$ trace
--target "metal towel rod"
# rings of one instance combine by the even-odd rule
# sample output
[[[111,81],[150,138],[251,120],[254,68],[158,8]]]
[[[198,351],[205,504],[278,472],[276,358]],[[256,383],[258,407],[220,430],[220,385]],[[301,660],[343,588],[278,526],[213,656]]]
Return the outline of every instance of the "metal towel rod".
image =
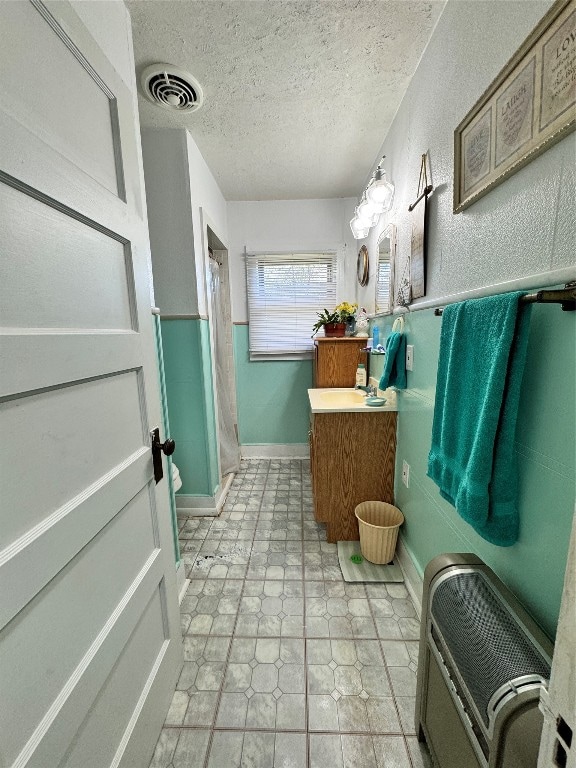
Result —
[[[520,298],[520,303],[524,304],[537,303],[560,304],[563,311],[576,311],[576,280],[565,284],[565,289],[549,290],[543,290],[533,294],[527,294]],[[434,316],[441,316],[443,312],[443,308],[439,307],[434,310]]]

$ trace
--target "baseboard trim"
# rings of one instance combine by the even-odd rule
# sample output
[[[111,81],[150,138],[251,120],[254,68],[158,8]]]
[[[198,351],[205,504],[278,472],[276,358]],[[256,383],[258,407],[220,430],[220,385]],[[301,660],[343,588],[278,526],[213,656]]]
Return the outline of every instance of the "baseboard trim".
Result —
[[[420,576],[409,551],[404,544],[401,537],[399,537],[397,543],[396,551],[397,559],[404,575],[405,585],[415,606],[419,618],[421,617],[422,611],[422,603],[423,581],[422,577]]]
[[[176,577],[178,596],[179,604],[181,604],[183,599],[186,594],[190,581],[185,575],[185,570],[184,561],[179,561],[176,571]]]
[[[223,483],[219,485],[213,496],[207,496],[183,494],[176,494],[176,503],[177,515],[184,517],[214,517],[219,515],[221,511],[231,484],[234,477],[234,473],[230,473],[223,479]]]
[[[295,443],[293,444],[244,444],[240,446],[242,458],[292,458],[305,459],[309,458],[309,445],[306,443]]]
[[[232,482],[236,473],[231,472],[223,478],[223,483],[219,487],[216,492],[215,497],[215,501],[217,512],[219,515],[225,502],[225,501]]]
[[[217,516],[218,512],[217,509],[215,496],[199,496],[184,494],[176,494],[176,507],[178,515],[189,517],[198,516]]]

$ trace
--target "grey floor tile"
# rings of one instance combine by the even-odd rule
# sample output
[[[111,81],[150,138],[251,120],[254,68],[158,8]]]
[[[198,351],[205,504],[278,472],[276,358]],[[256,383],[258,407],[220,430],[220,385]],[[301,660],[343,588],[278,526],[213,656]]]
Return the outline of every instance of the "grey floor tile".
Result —
[[[371,638],[377,637],[376,628],[371,616],[370,606],[365,592],[364,585],[348,584],[343,582],[323,581],[305,581],[306,605],[306,631],[308,637],[348,637]]]
[[[231,641],[229,638],[223,638],[215,637],[211,638],[202,636],[186,636],[183,641],[184,657],[185,661],[195,661],[200,666],[207,662],[223,662],[226,660]]]
[[[165,724],[175,726],[182,725],[189,703],[189,697],[186,692],[176,690],[174,694],[165,720]]]
[[[263,728],[274,729],[276,726],[276,700],[273,694],[265,693],[254,693],[249,700],[246,725],[250,728]]]
[[[369,732],[370,730],[366,702],[358,696],[341,696],[337,702],[337,707],[339,727],[340,731],[357,732]]]
[[[269,727],[278,730],[305,729],[305,698],[304,643],[303,639],[277,638],[237,638],[233,640],[223,687],[223,692],[217,720],[218,727]]]
[[[276,730],[304,730],[306,727],[306,719],[305,694],[284,694],[277,699],[276,708]]]
[[[420,632],[420,623],[417,618],[399,618],[398,623],[403,639],[408,640],[419,640]]]
[[[376,733],[401,733],[402,731],[395,705],[393,697],[370,697],[366,702],[366,706],[370,731]]]
[[[403,639],[404,635],[402,631],[398,620],[396,617],[386,618],[380,618],[378,617],[374,620],[378,637],[384,639]]]
[[[411,659],[406,642],[390,640],[383,640],[381,644],[387,666],[409,666]]]
[[[308,695],[308,703],[309,731],[338,731],[339,729],[336,702],[331,695]]]
[[[244,734],[240,732],[217,731],[214,734],[209,757],[208,768],[238,768],[241,764]]]
[[[344,768],[358,768],[359,765],[363,768],[379,768],[376,762],[372,737],[368,735],[349,735],[343,734],[341,737],[343,756],[343,762]]]
[[[150,764],[149,768],[168,768],[171,764],[178,740],[180,734],[180,730],[175,728],[171,729],[163,728],[158,739],[152,760]]]
[[[412,768],[406,745],[402,737],[386,736],[373,736],[373,744],[378,768]]]
[[[212,725],[215,716],[218,699],[218,693],[215,691],[199,691],[189,694],[189,704],[184,718],[183,725],[190,726],[208,726]]]
[[[306,752],[306,738],[305,734],[299,734],[277,733],[275,741],[274,768],[306,768],[307,763]]]
[[[406,740],[412,761],[413,768],[433,768],[433,766],[429,751],[426,745],[418,741],[416,737],[408,737]]]
[[[245,728],[248,709],[249,698],[242,692],[228,692],[224,691],[221,696],[216,722],[216,726],[224,728]]]
[[[173,760],[173,764],[174,768],[203,768],[208,749],[210,733],[210,730],[182,729]]]
[[[325,527],[314,520],[308,461],[270,460],[242,460],[219,518],[178,517],[182,557],[190,584],[181,606],[185,663],[150,768],[203,768],[207,760],[211,768],[431,768],[425,748],[421,749],[414,735],[414,699],[419,633],[418,616],[404,584],[348,584],[342,580],[336,545],[325,542]]]
[[[210,738],[210,730],[191,729],[174,729],[170,728],[162,730],[154,755],[150,764],[150,768],[203,768]]]
[[[394,696],[415,696],[416,690],[416,673],[408,667],[389,667],[389,673]]]
[[[416,701],[414,696],[396,696],[395,699],[400,719],[401,726],[404,733],[408,735],[415,734],[415,703]]]
[[[274,764],[275,738],[275,734],[271,733],[261,733],[247,732],[244,736],[242,755],[242,761],[239,768],[273,768]]]
[[[340,734],[310,734],[310,768],[343,768],[343,759],[341,739]]]

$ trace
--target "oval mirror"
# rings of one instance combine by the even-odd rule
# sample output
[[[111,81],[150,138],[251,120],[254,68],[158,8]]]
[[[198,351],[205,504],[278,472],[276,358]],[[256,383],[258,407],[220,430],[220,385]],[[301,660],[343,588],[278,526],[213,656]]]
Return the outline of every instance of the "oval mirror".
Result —
[[[357,265],[357,277],[358,281],[361,286],[366,286],[369,281],[369,256],[367,246],[363,245],[358,252]]]

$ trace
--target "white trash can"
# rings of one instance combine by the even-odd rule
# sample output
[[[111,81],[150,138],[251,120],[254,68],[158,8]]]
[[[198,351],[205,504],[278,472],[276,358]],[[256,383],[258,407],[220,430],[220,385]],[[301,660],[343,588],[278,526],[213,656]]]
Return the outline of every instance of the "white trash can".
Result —
[[[364,558],[369,561],[376,564],[385,564],[391,562],[395,552],[399,527],[404,523],[404,516],[398,508],[390,504],[379,501],[365,501],[356,506],[355,513],[359,526],[361,551]]]

